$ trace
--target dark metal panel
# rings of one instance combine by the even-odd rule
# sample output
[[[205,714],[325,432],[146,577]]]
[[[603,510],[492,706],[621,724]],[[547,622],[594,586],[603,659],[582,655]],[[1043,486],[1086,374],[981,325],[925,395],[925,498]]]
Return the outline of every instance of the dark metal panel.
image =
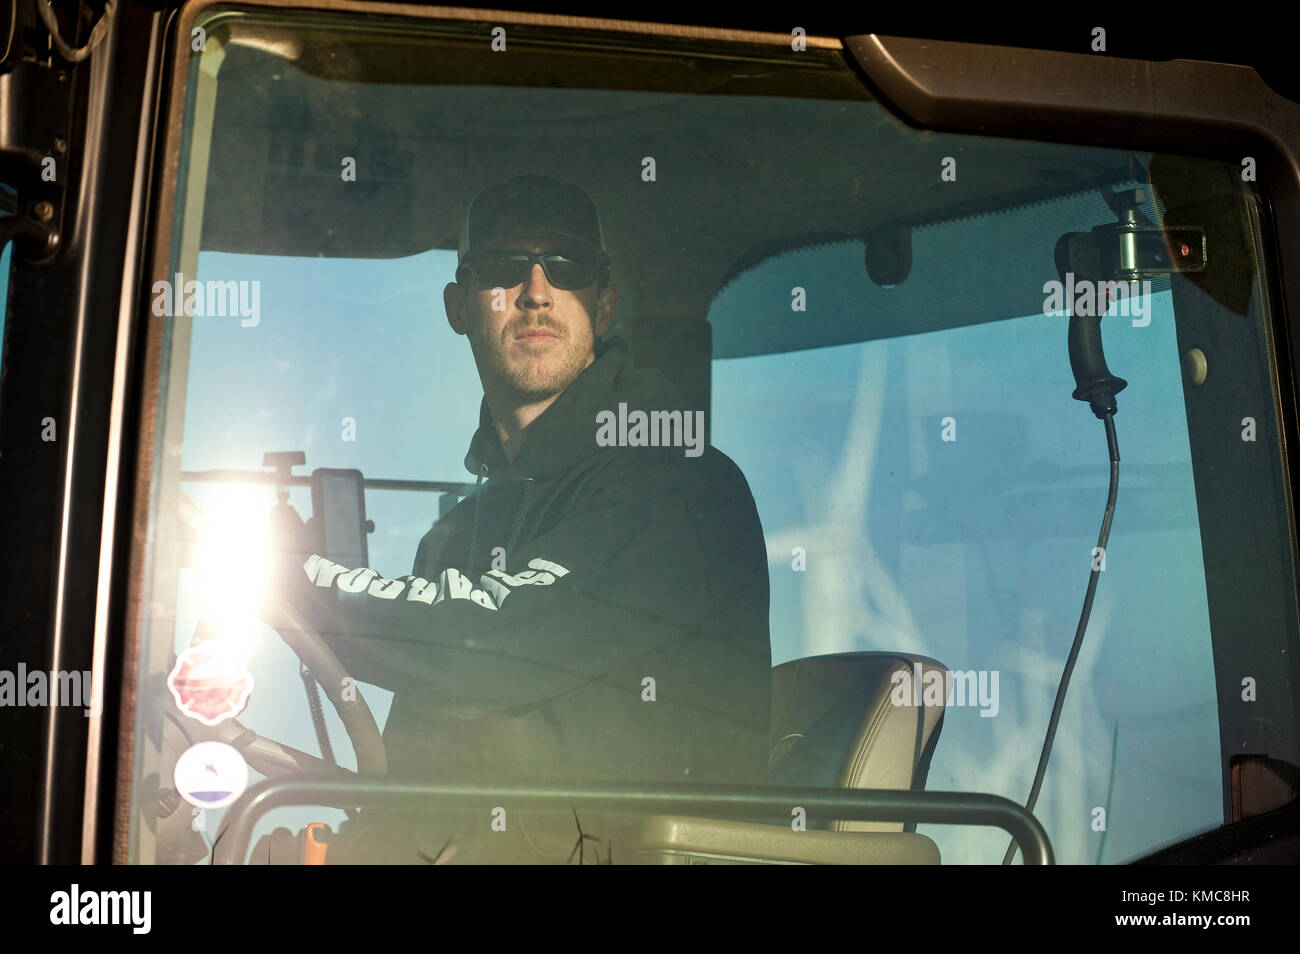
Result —
[[[68,146],[66,229],[58,254],[44,263],[16,262],[11,280],[8,355],[0,403],[0,526],[4,527],[5,600],[0,600],[0,637],[6,663],[80,672],[91,670],[110,419],[120,298],[125,264],[124,222],[128,222],[144,62],[138,45],[152,15],[132,3],[119,3],[113,28],[91,56],[72,70],[73,107]],[[7,718],[0,748],[0,775],[12,781],[0,788],[0,858],[11,863],[76,863],[81,859],[88,723],[83,707],[51,707],[15,710],[16,718]],[[41,420],[55,418],[57,441],[43,441]],[[105,699],[104,717],[113,718],[113,699]]]
[[[1259,186],[1269,194],[1277,219],[1277,242],[1287,300],[1300,302],[1300,105],[1275,94],[1250,67],[1184,60],[1157,62],[871,35],[846,38],[844,46],[882,96],[907,121],[934,129],[1210,157],[1237,165],[1248,155],[1258,160]]]

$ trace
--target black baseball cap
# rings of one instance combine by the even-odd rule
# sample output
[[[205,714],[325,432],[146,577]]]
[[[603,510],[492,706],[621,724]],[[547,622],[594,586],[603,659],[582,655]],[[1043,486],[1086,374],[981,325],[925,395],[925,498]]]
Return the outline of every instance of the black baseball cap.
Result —
[[[602,261],[609,262],[596,205],[582,188],[555,178],[541,175],[522,175],[493,185],[480,192],[471,202],[459,239],[458,263],[462,262],[469,251],[513,234],[540,234],[557,236],[577,241],[595,250]]]

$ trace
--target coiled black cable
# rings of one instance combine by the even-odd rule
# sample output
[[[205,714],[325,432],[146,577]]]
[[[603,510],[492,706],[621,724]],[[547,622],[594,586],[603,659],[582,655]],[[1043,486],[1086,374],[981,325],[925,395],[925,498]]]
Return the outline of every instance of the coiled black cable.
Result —
[[[307,696],[313,724],[323,759],[332,767],[337,765],[332,749],[323,715],[323,711],[318,689],[314,675],[305,664],[300,666],[300,673]]]
[[[1040,791],[1072,672],[1076,663],[1087,626],[1101,570],[1094,560],[1076,633],[1057,692],[1044,744],[1026,808],[1032,814]],[[1116,432],[1112,413],[1106,413],[1102,419],[1105,426],[1110,462],[1110,477],[1108,498],[1098,541],[1103,560],[1114,514],[1118,488],[1119,456]],[[1001,863],[1010,864],[1016,853],[1017,845],[1013,838]]]

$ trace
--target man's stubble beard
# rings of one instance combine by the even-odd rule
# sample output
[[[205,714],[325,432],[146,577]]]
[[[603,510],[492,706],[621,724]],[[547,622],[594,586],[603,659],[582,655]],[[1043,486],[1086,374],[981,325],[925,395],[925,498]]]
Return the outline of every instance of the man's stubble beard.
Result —
[[[471,339],[471,345],[482,376],[488,373],[513,397],[523,403],[544,400],[562,393],[588,365],[594,341],[589,340],[583,345],[570,336],[560,337],[558,343],[538,346],[539,351],[562,351],[562,355],[548,354],[543,368],[531,363],[522,367],[511,367],[505,352],[508,346],[500,340],[490,340],[481,333]],[[513,328],[507,332],[511,341],[518,328]],[[558,336],[560,332],[544,324]]]

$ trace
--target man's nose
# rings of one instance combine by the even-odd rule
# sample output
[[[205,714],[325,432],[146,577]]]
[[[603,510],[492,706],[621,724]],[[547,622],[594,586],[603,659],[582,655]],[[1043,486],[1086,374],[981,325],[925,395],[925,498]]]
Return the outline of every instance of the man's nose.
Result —
[[[538,306],[551,303],[552,289],[546,278],[544,270],[540,263],[534,263],[523,285],[522,295],[525,302]]]

